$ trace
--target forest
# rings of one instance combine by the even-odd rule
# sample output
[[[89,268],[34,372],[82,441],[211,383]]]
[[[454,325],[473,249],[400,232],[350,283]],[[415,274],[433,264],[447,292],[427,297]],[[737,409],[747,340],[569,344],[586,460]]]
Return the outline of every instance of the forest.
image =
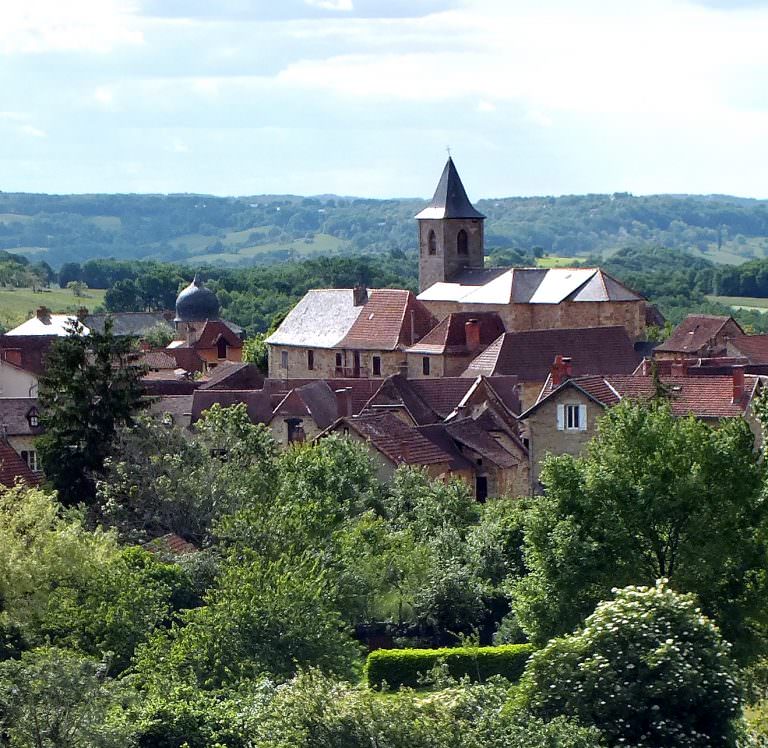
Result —
[[[82,263],[94,258],[147,259],[169,262],[238,266],[260,265],[318,256],[386,254],[392,251],[416,253],[415,214],[425,205],[425,199],[374,200],[333,196],[309,197],[266,195],[228,198],[200,195],[50,195],[0,192],[0,248],[41,260],[56,268],[67,262]],[[662,246],[719,263],[733,264],[768,257],[768,202],[723,196],[634,196],[628,193],[605,195],[485,199],[477,201],[477,208],[486,215],[486,244],[489,252],[530,254],[535,250],[554,256],[606,258],[624,247]]]
[[[338,436],[280,451],[265,426],[251,424],[244,407],[209,409],[192,434],[143,412],[138,370],[126,364],[131,342],[104,332],[58,340],[40,384],[40,412],[46,431],[38,445],[48,481],[42,486],[19,486],[0,492],[0,745],[16,748],[207,748],[591,748],[683,746],[760,747],[768,738],[768,610],[765,605],[768,513],[765,465],[747,421],[733,418],[715,429],[693,418],[674,418],[662,390],[652,403],[625,402],[607,411],[585,457],[550,457],[542,473],[543,496],[496,498],[480,505],[463,482],[432,480],[422,471],[404,467],[384,483],[364,446]],[[761,422],[768,426],[768,401],[755,406]],[[171,547],[168,532],[184,540]]]

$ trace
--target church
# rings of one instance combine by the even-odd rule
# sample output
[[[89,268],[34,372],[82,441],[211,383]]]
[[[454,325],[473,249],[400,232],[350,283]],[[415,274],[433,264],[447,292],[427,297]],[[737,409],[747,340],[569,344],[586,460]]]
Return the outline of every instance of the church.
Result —
[[[648,305],[645,299],[598,268],[485,268],[484,216],[471,204],[453,161],[449,156],[431,202],[417,215],[419,246],[419,295],[401,289],[318,289],[309,291],[268,339],[270,378],[384,377],[401,372],[413,377],[436,377],[458,374],[501,334],[541,330],[622,327],[632,341],[644,340]]]

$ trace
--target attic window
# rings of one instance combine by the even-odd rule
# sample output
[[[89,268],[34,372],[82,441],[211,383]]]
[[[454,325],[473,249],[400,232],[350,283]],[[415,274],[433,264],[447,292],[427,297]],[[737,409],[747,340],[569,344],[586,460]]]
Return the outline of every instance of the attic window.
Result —
[[[27,417],[30,427],[34,428],[39,426],[39,417],[38,412],[36,408],[33,408],[28,412]]]

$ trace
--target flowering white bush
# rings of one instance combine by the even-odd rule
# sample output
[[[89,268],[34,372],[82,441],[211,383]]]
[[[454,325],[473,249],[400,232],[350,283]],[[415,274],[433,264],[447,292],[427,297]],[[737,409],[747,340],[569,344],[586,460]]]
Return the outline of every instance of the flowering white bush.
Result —
[[[554,639],[532,657],[520,684],[519,701],[535,714],[548,719],[561,714],[600,728],[610,745],[655,748],[663,746],[734,746],[732,723],[740,710],[740,695],[727,645],[716,626],[702,614],[691,595],[682,595],[669,589],[663,579],[653,587],[630,586],[615,592],[615,600],[600,603],[584,625],[572,635]]]

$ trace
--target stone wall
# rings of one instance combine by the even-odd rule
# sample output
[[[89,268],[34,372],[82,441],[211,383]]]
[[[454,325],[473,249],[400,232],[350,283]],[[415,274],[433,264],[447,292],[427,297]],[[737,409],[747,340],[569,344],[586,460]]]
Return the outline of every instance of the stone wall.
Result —
[[[575,388],[571,387],[565,389],[555,397],[551,398],[524,420],[529,446],[531,469],[531,479],[534,493],[539,491],[538,484],[542,462],[549,453],[555,455],[568,454],[575,456],[582,454],[584,447],[594,436],[596,432],[595,426],[596,420],[603,412],[603,408]],[[587,427],[585,431],[557,430],[557,404],[571,405],[586,404],[586,421]]]
[[[464,267],[482,268],[484,263],[484,234],[483,221],[479,219],[419,219],[420,268],[419,277],[419,287],[421,292],[435,283],[445,281],[453,276]],[[466,231],[468,239],[468,253],[460,256],[457,251],[457,236],[462,229]],[[436,242],[436,253],[429,255],[429,231],[434,231]]]
[[[353,378],[354,352],[350,350],[334,349],[312,349],[301,347],[268,345],[269,362],[268,367],[269,377],[276,379],[316,379]],[[403,351],[359,351],[360,361],[360,378],[382,379],[393,374],[399,373],[401,365],[407,360]],[[379,356],[381,363],[381,375],[373,375],[373,356]],[[342,371],[338,371],[336,365],[336,353],[341,353]],[[308,353],[311,349],[313,353],[313,369],[308,369]],[[287,367],[281,366],[283,350],[287,353]]]

